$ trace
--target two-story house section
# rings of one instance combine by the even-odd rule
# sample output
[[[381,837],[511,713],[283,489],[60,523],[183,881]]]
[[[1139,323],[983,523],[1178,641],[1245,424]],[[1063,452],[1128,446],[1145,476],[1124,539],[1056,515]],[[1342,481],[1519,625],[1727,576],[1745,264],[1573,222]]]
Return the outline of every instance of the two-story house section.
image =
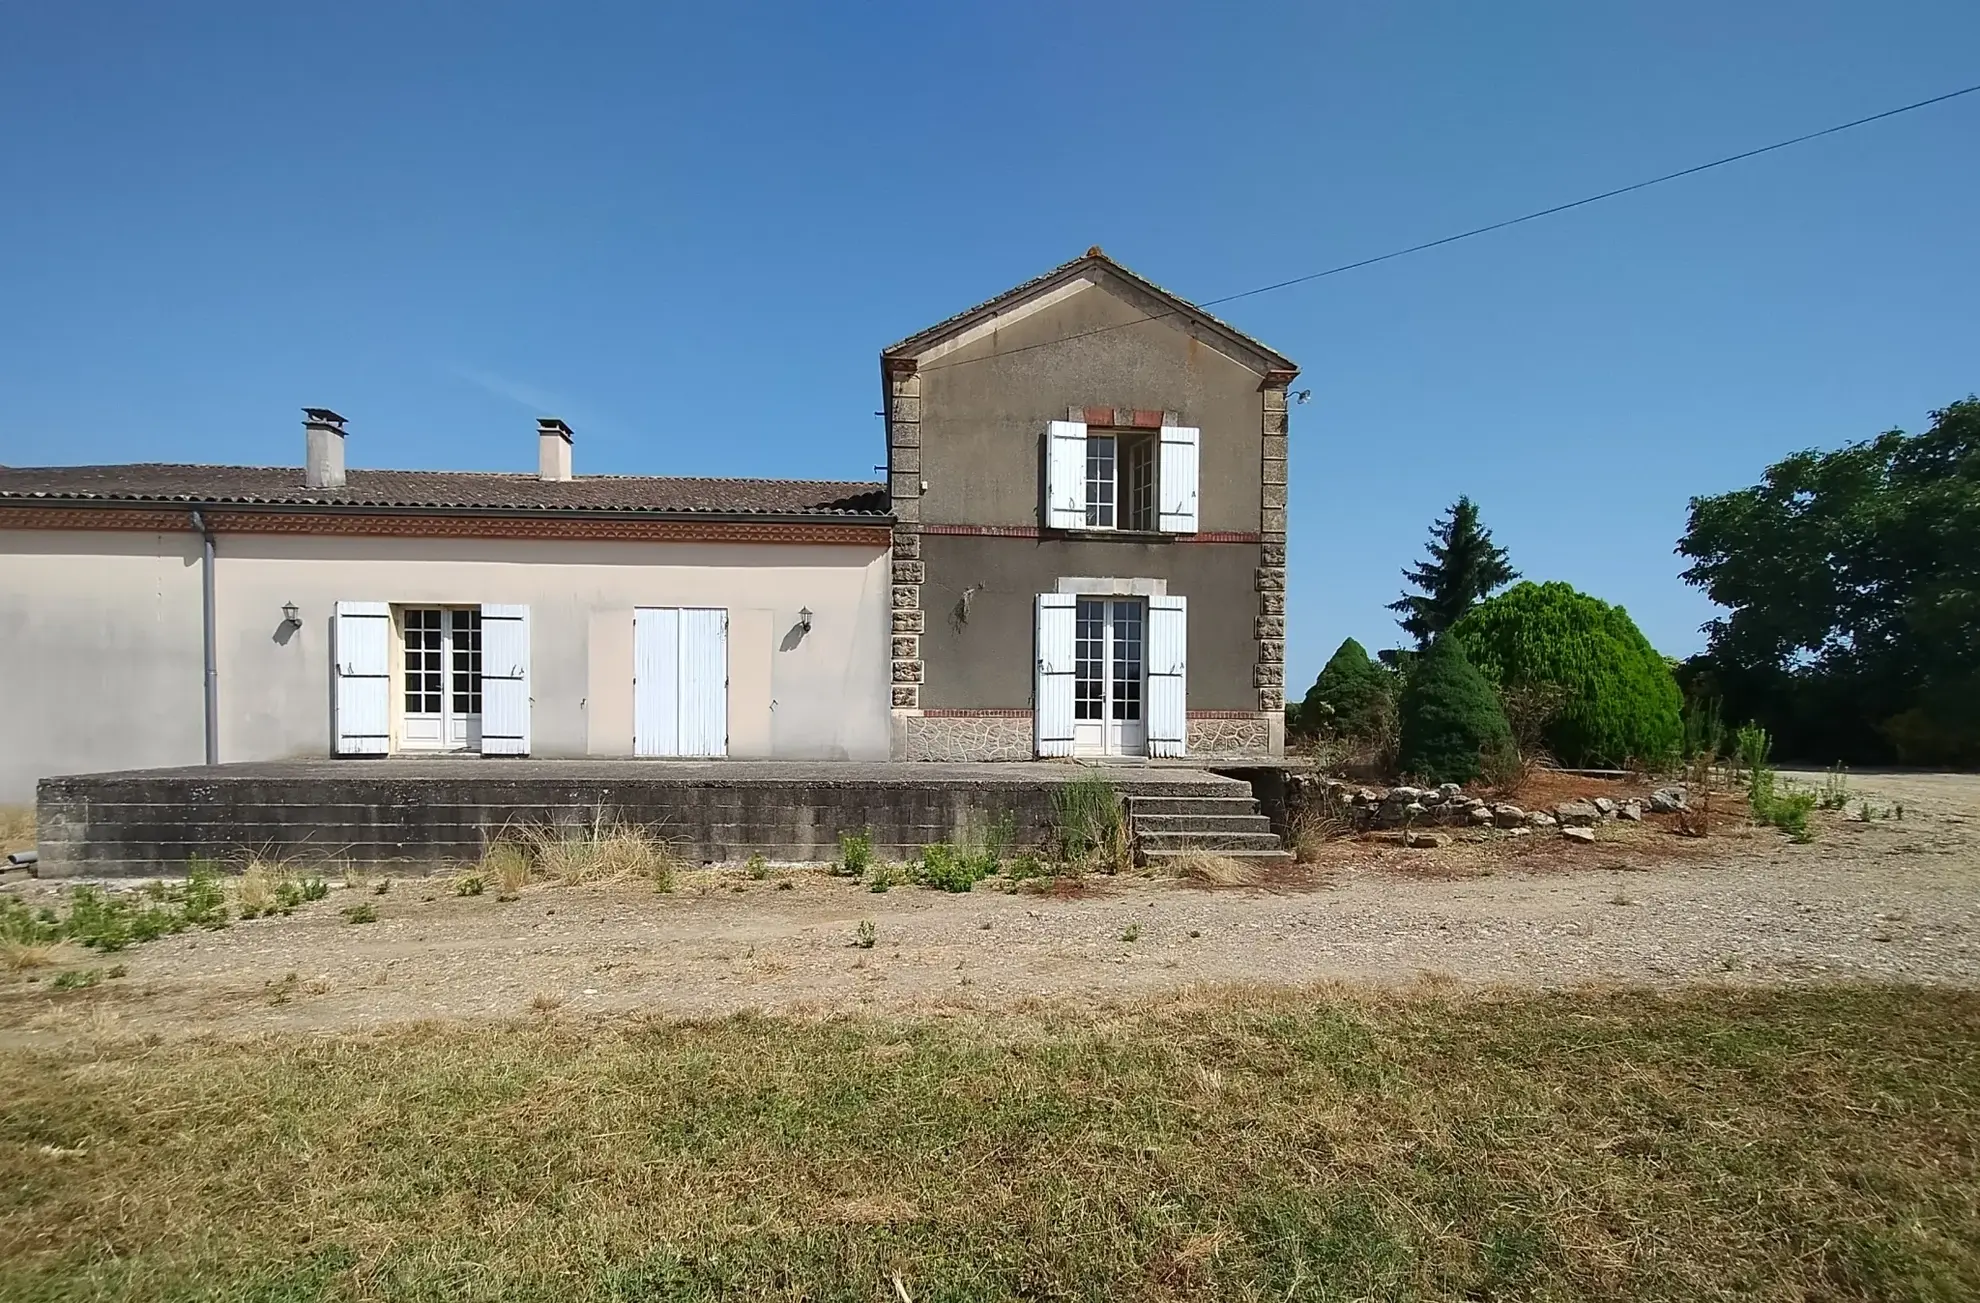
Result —
[[[1047,756],[1240,758],[1282,754],[1288,383],[1298,374],[1294,362],[1116,264],[1098,249],[884,350],[881,357],[895,526],[892,603],[892,753],[898,758],[976,760]]]

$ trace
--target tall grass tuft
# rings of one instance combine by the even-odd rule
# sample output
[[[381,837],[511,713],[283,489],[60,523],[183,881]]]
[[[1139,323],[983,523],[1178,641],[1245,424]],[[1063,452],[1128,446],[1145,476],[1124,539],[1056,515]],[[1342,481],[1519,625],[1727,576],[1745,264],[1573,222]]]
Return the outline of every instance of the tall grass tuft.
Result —
[[[1122,797],[1114,784],[1101,775],[1089,773],[1059,785],[1052,792],[1055,852],[1062,861],[1076,867],[1096,866],[1106,872],[1120,872],[1132,868],[1133,858],[1131,841]]]
[[[512,895],[533,878],[561,885],[647,880],[660,891],[672,891],[676,873],[688,866],[677,845],[645,828],[608,819],[600,810],[589,824],[573,826],[531,825],[504,835],[485,852],[477,873],[496,884],[500,894]]]

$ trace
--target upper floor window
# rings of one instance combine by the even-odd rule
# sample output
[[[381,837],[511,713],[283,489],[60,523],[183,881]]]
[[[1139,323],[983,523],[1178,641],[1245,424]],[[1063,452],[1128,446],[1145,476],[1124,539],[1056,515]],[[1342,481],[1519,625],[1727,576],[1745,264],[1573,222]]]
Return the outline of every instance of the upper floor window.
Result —
[[[1064,530],[1108,530],[1192,534],[1198,532],[1198,430],[1188,427],[1164,427],[1159,431],[1119,430],[1092,432],[1080,421],[1051,422],[1045,469],[1046,526]]]
[[[1156,495],[1157,465],[1157,438],[1149,434],[1109,434],[1088,434],[1086,441],[1086,492],[1085,521],[1087,528],[1153,531],[1157,529]]]

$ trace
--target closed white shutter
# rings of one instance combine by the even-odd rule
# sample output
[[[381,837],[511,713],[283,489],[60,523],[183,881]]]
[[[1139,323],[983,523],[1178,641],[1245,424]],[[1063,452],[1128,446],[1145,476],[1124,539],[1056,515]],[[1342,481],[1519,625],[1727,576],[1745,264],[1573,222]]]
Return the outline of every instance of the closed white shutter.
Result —
[[[1086,482],[1087,428],[1084,422],[1052,421],[1049,428],[1046,452],[1046,525],[1054,529],[1080,529],[1086,526]]]
[[[389,605],[383,602],[340,601],[335,604],[332,653],[333,667],[333,752],[343,756],[387,755],[390,747],[390,658],[391,622]]]
[[[638,608],[635,612],[634,649],[634,755],[717,757],[727,755],[728,727],[728,611],[718,608]]]
[[[728,693],[727,610],[689,607],[680,611],[680,755],[716,758],[727,754],[727,701]]]
[[[1157,488],[1159,508],[1158,528],[1164,532],[1191,534],[1198,532],[1199,441],[1201,432],[1195,427],[1165,427],[1161,429]]]
[[[676,608],[640,608],[635,611],[634,652],[634,752],[636,756],[670,756],[679,754],[680,718],[680,611]]]
[[[1148,673],[1148,750],[1153,757],[1175,757],[1185,755],[1187,722],[1186,691],[1187,626],[1186,597],[1159,594],[1149,598],[1147,669]]]
[[[1076,595],[1047,593],[1036,595],[1036,633],[1037,669],[1034,710],[1036,753],[1040,756],[1069,756],[1073,753],[1075,716]]]
[[[529,608],[525,605],[483,604],[481,608],[483,711],[481,729],[481,754],[527,756],[531,749],[530,653],[531,649]]]

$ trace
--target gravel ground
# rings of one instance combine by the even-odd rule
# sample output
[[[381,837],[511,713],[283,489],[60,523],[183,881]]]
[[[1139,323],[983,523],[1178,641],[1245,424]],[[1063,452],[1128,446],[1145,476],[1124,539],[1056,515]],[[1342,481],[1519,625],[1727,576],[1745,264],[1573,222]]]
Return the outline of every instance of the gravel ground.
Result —
[[[1868,979],[1980,986],[1980,777],[1968,775],[1856,775],[1851,787],[1881,813],[1902,802],[1904,816],[1858,821],[1858,808],[1818,815],[1818,840],[1799,846],[1770,830],[1724,825],[1700,842],[1653,824],[1608,826],[1593,848],[1536,837],[1420,852],[1337,842],[1311,873],[1271,889],[1205,887],[1130,877],[1092,880],[1070,896],[984,890],[956,897],[906,887],[878,895],[812,869],[781,870],[767,882],[717,870],[692,875],[670,896],[632,885],[531,889],[515,902],[456,897],[435,880],[397,879],[369,925],[348,925],[337,911],[361,897],[344,889],[288,918],[257,920],[135,947],[116,956],[69,955],[68,967],[124,965],[125,975],[85,991],[52,993],[47,981],[0,973],[0,1042],[41,1044],[107,1028],[156,1035],[344,1030],[409,1020],[639,1012],[708,1016],[746,1009],[820,1015],[859,1009],[934,1010],[1046,1000],[1125,1000],[1207,984],[1449,981],[1553,986],[1588,983],[1789,982]],[[873,949],[852,944],[860,921],[874,924]],[[50,887],[13,884],[32,898]]]

